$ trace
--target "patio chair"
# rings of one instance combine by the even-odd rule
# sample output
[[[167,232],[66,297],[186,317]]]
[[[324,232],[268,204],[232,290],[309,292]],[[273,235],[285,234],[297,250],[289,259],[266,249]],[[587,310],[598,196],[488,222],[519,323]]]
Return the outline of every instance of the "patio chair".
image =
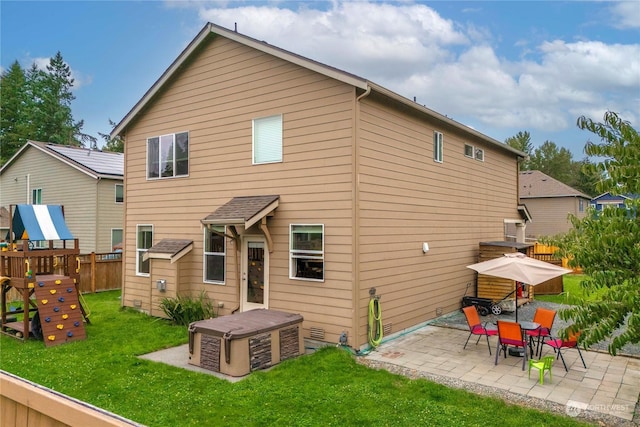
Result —
[[[506,321],[497,320],[498,334],[498,343],[495,364],[496,366],[498,364],[498,360],[501,348],[504,353],[505,359],[507,356],[507,346],[517,347],[522,347],[523,351],[523,358],[522,369],[524,372],[527,359],[527,345],[526,338],[523,336],[522,329],[519,323]]]
[[[580,335],[580,331],[574,331],[573,329],[569,329],[568,333],[568,337],[566,340],[559,338],[552,338],[544,341],[544,344],[548,345],[553,348],[556,355],[556,359],[560,358],[564,366],[566,373],[568,370],[566,363],[562,354],[562,349],[573,348],[577,349],[579,355],[581,359],[583,365],[585,369],[587,368],[583,357],[580,350],[578,343],[578,339]]]
[[[554,359],[554,356],[546,356],[540,360],[536,360],[530,359],[529,361],[528,374],[529,380],[531,375],[531,369],[534,368],[539,370],[539,381],[542,386],[544,378],[544,374],[547,370],[549,374],[549,381],[552,381],[552,370],[551,370]]]
[[[533,347],[533,343],[536,337],[537,338],[536,342],[535,353],[536,356],[540,356],[542,348],[542,338],[547,338],[551,336],[551,331],[556,314],[555,310],[538,307],[534,315],[533,322],[540,324],[539,329],[526,331],[526,334],[529,339],[529,345],[532,359],[534,355]]]
[[[498,331],[495,329],[487,329],[485,324],[481,324],[478,312],[476,307],[472,305],[463,308],[463,309],[470,332],[468,337],[463,348],[465,349],[468,342],[472,335],[478,335],[478,338],[476,344],[477,345],[482,336],[486,337],[488,347],[490,355],[492,354],[488,337],[498,335]]]

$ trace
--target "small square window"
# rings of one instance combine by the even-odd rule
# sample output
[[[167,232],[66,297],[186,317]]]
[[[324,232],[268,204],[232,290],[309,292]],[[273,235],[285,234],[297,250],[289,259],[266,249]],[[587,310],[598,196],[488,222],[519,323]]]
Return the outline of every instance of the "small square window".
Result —
[[[464,155],[467,157],[474,158],[474,148],[472,145],[466,144],[464,146]]]
[[[476,149],[475,152],[475,159],[480,161],[484,161],[484,150],[482,149]]]

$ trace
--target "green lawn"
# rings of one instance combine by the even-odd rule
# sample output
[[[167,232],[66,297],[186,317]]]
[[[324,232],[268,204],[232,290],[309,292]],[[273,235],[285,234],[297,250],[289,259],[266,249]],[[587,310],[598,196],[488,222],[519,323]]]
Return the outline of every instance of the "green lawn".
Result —
[[[563,276],[563,282],[564,292],[559,295],[535,295],[535,288],[534,291],[535,299],[537,300],[557,303],[566,304],[575,304],[577,298],[584,298],[593,301],[598,300],[605,290],[603,289],[586,295],[583,289],[580,285],[585,276],[581,274],[570,274]]]
[[[358,426],[366,425],[407,426],[447,425],[460,426],[503,426],[514,425],[543,426],[560,425],[565,426],[582,425],[575,420],[504,403],[499,399],[482,397],[423,380],[412,380],[380,370],[373,370],[357,363],[349,352],[335,347],[329,347],[309,355],[286,361],[267,372],[255,372],[242,382],[230,383],[212,376],[140,359],[138,355],[188,342],[187,329],[140,313],[119,309],[119,291],[85,296],[91,313],[86,340],[48,348],[40,341],[30,340],[25,343],[6,336],[0,336],[1,353],[0,368],[4,370],[149,426],[215,426],[219,425],[258,426]]]

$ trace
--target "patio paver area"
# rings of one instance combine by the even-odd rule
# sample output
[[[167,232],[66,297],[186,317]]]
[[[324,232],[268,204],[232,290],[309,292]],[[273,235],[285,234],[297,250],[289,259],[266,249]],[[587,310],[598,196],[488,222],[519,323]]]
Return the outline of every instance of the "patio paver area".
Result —
[[[567,415],[576,416],[586,410],[615,417],[632,422],[640,393],[640,359],[622,356],[617,356],[591,351],[582,351],[588,369],[584,368],[575,348],[562,351],[569,370],[565,371],[561,360],[555,360],[552,370],[553,378],[551,382],[546,374],[543,385],[539,384],[538,370],[533,370],[529,380],[527,370],[522,371],[522,358],[500,355],[498,365],[494,365],[497,337],[490,337],[492,355],[490,356],[484,336],[476,346],[476,337],[471,338],[466,349],[462,349],[469,333],[458,329],[429,325],[383,343],[366,357],[367,359],[402,366],[429,375],[445,377],[482,385],[528,397],[540,399],[564,406]],[[552,349],[546,345],[542,355],[554,355]]]

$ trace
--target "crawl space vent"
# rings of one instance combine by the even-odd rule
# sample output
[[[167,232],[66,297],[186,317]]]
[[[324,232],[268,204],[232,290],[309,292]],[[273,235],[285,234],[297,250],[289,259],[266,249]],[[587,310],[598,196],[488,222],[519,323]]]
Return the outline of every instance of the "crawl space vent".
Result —
[[[323,340],[324,338],[324,329],[316,327],[311,327],[310,330],[310,336],[312,339]]]
[[[388,335],[391,334],[392,330],[392,323],[388,323],[383,325],[383,333],[384,335]]]

